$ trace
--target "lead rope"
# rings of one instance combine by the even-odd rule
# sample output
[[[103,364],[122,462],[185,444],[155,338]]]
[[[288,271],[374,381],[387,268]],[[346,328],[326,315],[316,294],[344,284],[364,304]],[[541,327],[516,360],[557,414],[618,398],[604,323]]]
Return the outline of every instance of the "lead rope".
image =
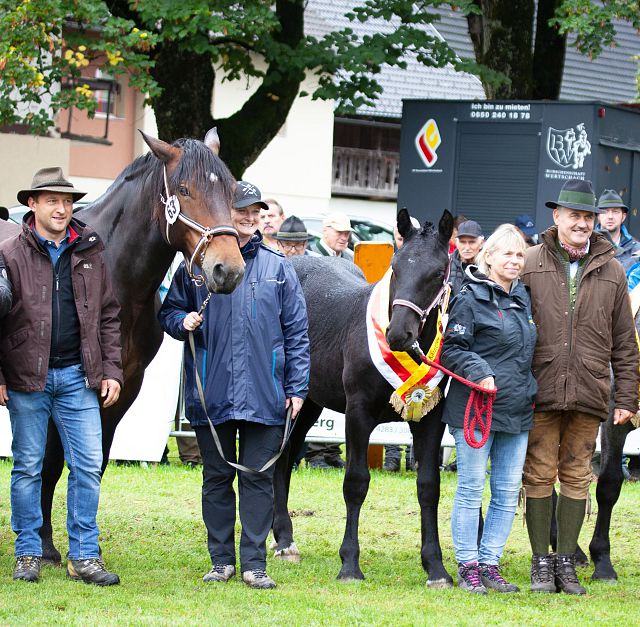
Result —
[[[450,371],[439,364],[428,359],[416,341],[412,347],[424,363],[438,370],[462,383],[471,389],[465,412],[463,427],[463,431],[466,443],[474,449],[482,448],[486,443],[489,437],[491,428],[493,403],[498,389],[488,390]],[[476,428],[480,431],[481,439],[476,441],[474,433]],[[472,406],[474,411],[474,417],[470,419]],[[482,416],[486,412],[486,421]]]
[[[291,432],[293,404],[291,402],[286,412],[286,417],[282,443],[278,452],[273,456],[259,469],[250,468],[242,464],[229,461],[225,457],[219,437],[211,420],[206,409],[206,405],[202,383],[198,372],[193,331],[189,331],[188,337],[194,366],[194,372],[197,390],[203,411],[207,419],[213,439],[220,457],[229,465],[238,470],[254,474],[263,472],[272,466],[280,457],[288,441]],[[213,292],[208,292],[207,296],[204,300],[198,311],[198,315],[202,315],[210,300]]]

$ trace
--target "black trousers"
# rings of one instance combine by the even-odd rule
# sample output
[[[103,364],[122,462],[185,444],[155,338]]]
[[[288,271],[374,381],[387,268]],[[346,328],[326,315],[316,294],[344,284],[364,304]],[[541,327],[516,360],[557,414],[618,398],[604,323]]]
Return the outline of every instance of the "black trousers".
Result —
[[[236,501],[233,486],[236,470],[225,462],[219,455],[209,427],[195,427],[203,462],[202,513],[208,536],[208,547],[212,563],[221,565],[236,564],[234,533],[236,514]],[[262,473],[238,472],[239,512],[241,525],[240,556],[241,572],[266,568],[266,539],[273,522],[273,477],[275,464]],[[278,451],[282,441],[284,426],[269,426],[251,422],[231,420],[215,427],[227,460],[236,462],[236,434],[239,434],[239,463],[251,468],[258,469]]]

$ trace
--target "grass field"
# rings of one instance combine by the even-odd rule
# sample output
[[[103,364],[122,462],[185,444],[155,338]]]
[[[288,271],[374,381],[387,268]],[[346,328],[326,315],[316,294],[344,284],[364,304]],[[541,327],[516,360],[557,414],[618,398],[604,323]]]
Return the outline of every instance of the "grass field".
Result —
[[[279,586],[273,591],[252,591],[236,579],[225,585],[203,583],[201,577],[210,567],[200,509],[200,472],[181,467],[172,459],[172,466],[147,468],[110,466],[104,478],[100,513],[101,543],[108,566],[121,575],[122,585],[104,590],[66,579],[64,569],[45,567],[39,585],[11,581],[14,536],[10,528],[9,494],[10,462],[0,462],[0,624],[146,625],[150,624],[225,625],[501,625],[638,624],[640,620],[640,553],[639,522],[640,484],[626,484],[614,514],[613,555],[620,579],[617,585],[589,583],[590,568],[579,571],[582,581],[587,584],[588,596],[536,595],[527,592],[529,561],[528,541],[519,511],[503,559],[505,574],[525,591],[510,595],[490,594],[482,599],[460,590],[427,590],[419,556],[419,516],[415,493],[415,475],[373,472],[370,491],[361,518],[361,564],[367,580],[347,584],[336,580],[340,562],[338,552],[345,523],[341,488],[342,472],[301,470],[293,474],[290,507],[295,516],[296,541],[304,557],[299,565],[269,559],[269,571]],[[440,531],[448,572],[455,574],[449,523],[456,476],[445,472],[441,499]],[[59,549],[66,552],[64,491],[59,489],[55,501],[55,537]],[[595,521],[593,516],[583,529],[582,544],[587,546]]]

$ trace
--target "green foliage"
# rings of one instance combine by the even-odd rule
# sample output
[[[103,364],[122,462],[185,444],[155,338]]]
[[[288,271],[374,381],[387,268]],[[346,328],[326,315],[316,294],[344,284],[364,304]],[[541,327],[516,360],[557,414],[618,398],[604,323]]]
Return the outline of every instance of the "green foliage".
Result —
[[[602,0],[602,2],[594,2],[590,0],[564,0],[555,17],[551,22],[559,27],[560,32],[572,34],[574,38],[573,45],[582,53],[591,58],[596,58],[608,47],[615,47],[617,32],[613,20],[625,21],[631,24],[636,31],[640,33],[640,2],[636,0]],[[640,54],[633,58],[638,62],[638,71],[636,75],[636,81],[637,93],[640,94]]]
[[[460,60],[444,41],[425,27],[439,18],[428,9],[452,3],[435,0],[425,0],[417,5],[409,0],[368,0],[348,13],[349,20],[361,22],[372,20],[388,23],[393,27],[358,38],[350,27],[335,31],[320,38],[302,35],[303,23],[279,20],[284,0],[273,4],[264,0],[230,1],[184,0],[180,2],[169,0],[23,0],[17,4],[11,0],[0,0],[0,68],[3,78],[0,94],[0,124],[26,123],[34,132],[42,133],[52,124],[51,113],[72,105],[92,113],[95,107],[94,95],[80,79],[82,71],[91,60],[110,74],[128,73],[130,83],[154,99],[160,91],[151,71],[156,53],[165,44],[177,44],[179,50],[206,56],[227,81],[249,75],[276,82],[282,75],[301,76],[310,71],[318,75],[319,85],[312,98],[335,99],[341,112],[354,112],[358,106],[373,103],[382,90],[376,78],[385,64],[404,68],[409,54],[426,66],[442,67],[450,64],[458,69],[479,72],[480,68],[470,60]],[[452,5],[457,11],[478,11],[471,0],[462,0]],[[289,5],[303,7],[303,0],[287,0]],[[71,89],[57,89],[61,81],[74,85]],[[275,67],[276,71],[270,75],[266,69]]]
[[[575,36],[574,46],[582,53],[594,58],[600,55],[605,47],[615,47],[616,30],[612,20],[628,21],[636,30],[640,30],[640,2],[636,0],[604,0],[600,2],[595,2],[591,0],[564,0],[551,24],[557,24],[561,33],[568,33]]]
[[[0,125],[26,123],[35,133],[42,133],[52,124],[51,113],[73,105],[91,113],[96,109],[94,95],[81,78],[83,68],[93,61],[114,76],[130,69],[130,83],[143,91],[153,91],[154,85],[147,74],[150,64],[148,52],[157,39],[152,33],[138,29],[132,21],[111,17],[104,3],[91,0],[80,2],[72,0],[0,0]]]

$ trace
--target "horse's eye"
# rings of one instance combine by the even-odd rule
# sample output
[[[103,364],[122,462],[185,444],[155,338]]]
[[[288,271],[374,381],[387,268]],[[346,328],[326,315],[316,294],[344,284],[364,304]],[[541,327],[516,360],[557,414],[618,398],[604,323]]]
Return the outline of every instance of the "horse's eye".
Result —
[[[182,184],[179,188],[179,193],[183,196],[190,196],[189,191],[187,187],[183,185]]]

